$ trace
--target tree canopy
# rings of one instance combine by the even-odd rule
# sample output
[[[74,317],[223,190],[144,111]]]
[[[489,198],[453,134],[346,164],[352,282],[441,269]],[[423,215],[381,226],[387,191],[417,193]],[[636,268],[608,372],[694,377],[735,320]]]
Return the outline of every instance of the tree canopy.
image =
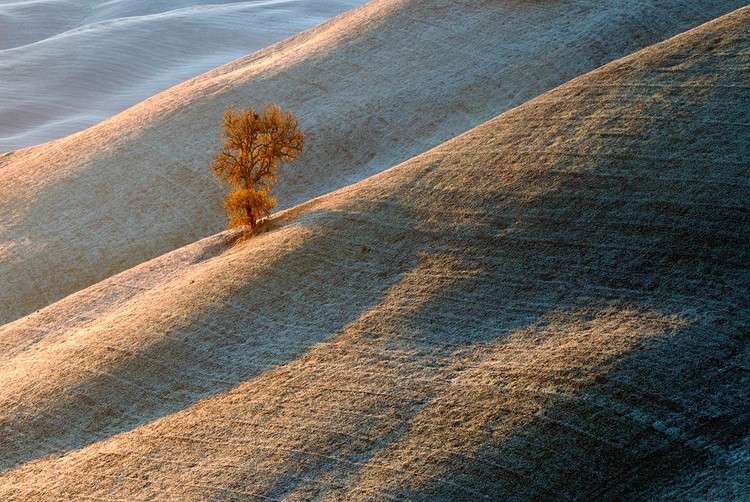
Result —
[[[219,182],[228,184],[233,191],[225,197],[224,206],[230,219],[230,227],[247,226],[254,230],[262,218],[267,217],[276,204],[276,200],[270,196],[270,188],[277,180],[277,167],[279,163],[294,160],[303,149],[304,143],[304,133],[299,129],[298,118],[289,111],[284,111],[278,104],[266,104],[258,114],[252,107],[244,108],[238,112],[231,106],[225,111],[222,128],[222,149],[215,156],[211,168]]]

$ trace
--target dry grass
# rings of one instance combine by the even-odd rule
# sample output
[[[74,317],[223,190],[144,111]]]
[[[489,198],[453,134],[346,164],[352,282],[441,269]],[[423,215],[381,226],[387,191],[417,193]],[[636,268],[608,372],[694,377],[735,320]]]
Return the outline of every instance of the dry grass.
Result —
[[[228,248],[223,233],[132,269],[2,328],[0,424],[3,499],[334,499],[561,499],[747,498],[748,431],[750,427],[747,347],[750,231],[748,207],[750,8],[745,9],[577,79],[397,167],[278,216],[271,230]]]

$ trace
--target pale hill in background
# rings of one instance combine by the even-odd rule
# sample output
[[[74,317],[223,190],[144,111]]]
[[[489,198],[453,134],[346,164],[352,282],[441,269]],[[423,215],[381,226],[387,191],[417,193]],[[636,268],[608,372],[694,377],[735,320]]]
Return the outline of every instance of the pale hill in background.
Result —
[[[356,6],[363,4],[366,0],[158,0],[80,0],[76,1],[44,0],[25,1],[0,0],[0,118],[0,153],[60,138],[91,126],[169,87],[279,41]]]
[[[388,171],[276,216],[266,232],[230,247],[231,235],[219,234],[114,277],[3,328],[0,374],[0,430],[4,439],[0,498],[209,499],[534,499],[746,499],[750,438],[749,348],[750,226],[747,158],[750,153],[750,7],[581,77]]]
[[[697,0],[519,1],[377,0],[298,36],[167,91],[99,125],[65,139],[0,157],[0,324],[8,322],[121,271],[223,229],[225,224],[220,191],[207,166],[217,147],[221,116],[226,105],[254,105],[271,100],[297,112],[308,135],[307,151],[301,159],[281,169],[278,196],[280,208],[286,208],[384,170],[584,72],[744,4],[739,0]]]

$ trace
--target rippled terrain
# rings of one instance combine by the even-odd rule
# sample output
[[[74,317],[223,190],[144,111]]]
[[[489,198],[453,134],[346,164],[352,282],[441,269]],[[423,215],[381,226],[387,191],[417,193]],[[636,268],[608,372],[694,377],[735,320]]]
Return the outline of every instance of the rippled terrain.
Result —
[[[217,0],[75,0],[40,0],[32,1],[0,0],[0,153],[41,143],[74,133],[98,122],[171,86],[297,33],[364,2],[360,0],[267,0],[239,1]]]

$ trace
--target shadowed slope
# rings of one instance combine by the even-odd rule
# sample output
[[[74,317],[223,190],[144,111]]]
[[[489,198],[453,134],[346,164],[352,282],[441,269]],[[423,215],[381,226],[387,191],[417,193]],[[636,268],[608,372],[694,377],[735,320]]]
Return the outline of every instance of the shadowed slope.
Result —
[[[3,77],[0,91],[0,153],[57,139],[85,129],[169,87],[286,38],[365,2],[365,0],[136,0],[79,0],[75,1],[47,0],[28,1],[0,0],[0,73]]]
[[[277,193],[281,209],[357,181],[407,159],[573,77],[744,4],[739,0],[612,0],[597,2],[575,0],[478,2],[474,1],[377,0],[312,30],[164,92],[95,127],[65,139],[0,157],[0,324],[6,323],[125,269],[221,230],[225,225],[220,191],[207,166],[217,147],[221,116],[226,105],[255,105],[273,100],[297,113],[308,136],[305,156],[281,170]]]
[[[682,496],[748,497],[747,486],[722,477],[726,471],[741,481],[750,427],[747,342],[750,233],[747,158],[750,145],[750,7],[575,80],[395,168],[278,216],[269,231],[220,254],[224,234],[152,261],[4,327],[8,353],[0,367],[0,430],[5,441],[0,496],[49,498],[302,499],[554,499],[575,497],[596,500]]]

